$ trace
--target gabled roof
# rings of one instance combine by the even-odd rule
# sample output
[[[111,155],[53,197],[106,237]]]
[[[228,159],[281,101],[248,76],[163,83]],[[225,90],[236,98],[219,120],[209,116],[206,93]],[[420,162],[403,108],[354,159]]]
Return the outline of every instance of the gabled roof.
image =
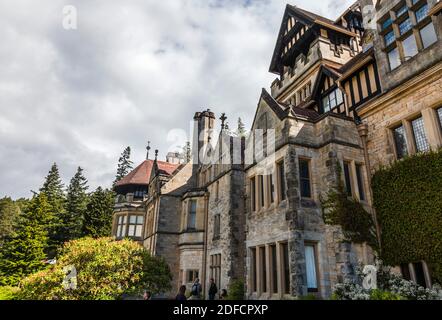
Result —
[[[116,183],[115,187],[119,187],[129,185],[141,185],[145,186],[149,185],[151,174],[154,164],[154,160],[145,160],[131,172],[118,182]],[[161,173],[169,175],[173,174],[174,172],[180,165],[177,165],[161,161],[157,161],[158,167]]]
[[[311,28],[316,25],[321,26],[336,31],[351,37],[356,37],[356,34],[339,25],[333,21],[327,18],[320,16],[316,14],[289,4],[287,4],[283,17],[278,35],[277,40],[273,54],[271,63],[269,71],[273,73],[278,73],[278,60],[280,57],[283,47],[283,41],[289,18],[293,17],[301,23],[309,27],[310,29],[307,33],[311,34],[312,31]]]
[[[298,119],[306,120],[311,121],[315,121],[320,115],[316,111],[309,109],[303,108],[308,106],[311,101],[307,101],[301,106],[294,106],[277,102],[265,89],[262,89],[261,95],[252,125],[252,128],[256,120],[256,117],[258,113],[259,105],[263,100],[277,116],[281,120],[285,119],[288,116],[292,116]]]
[[[261,99],[265,101],[268,106],[273,110],[278,117],[279,119],[283,119],[287,114],[286,108],[289,106],[278,103],[264,88],[262,90]]]
[[[322,64],[318,73],[318,76],[316,77],[316,81],[313,87],[311,97],[316,97],[322,85],[324,76],[328,76],[335,80],[336,81],[341,75],[341,73],[337,70],[332,67],[328,66],[329,65]]]

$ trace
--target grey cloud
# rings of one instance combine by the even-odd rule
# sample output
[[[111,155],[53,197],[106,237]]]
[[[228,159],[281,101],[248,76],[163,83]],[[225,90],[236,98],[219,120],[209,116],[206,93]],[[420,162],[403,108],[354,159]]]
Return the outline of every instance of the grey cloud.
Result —
[[[262,86],[267,88],[275,76],[268,73],[268,67],[286,2],[281,0],[208,1],[198,0],[135,1],[45,0],[36,2],[29,0],[4,1],[0,5],[0,120],[0,196],[9,195],[14,197],[29,196],[29,190],[39,188],[53,161],[58,163],[66,184],[78,165],[84,167],[92,189],[99,185],[110,186],[119,154],[126,145],[132,146],[134,163],[140,162],[145,156],[145,145],[149,139],[163,158],[169,147],[166,137],[170,129],[179,128],[187,131],[194,112],[209,107],[217,113],[226,112],[232,127],[239,116],[250,126]],[[351,1],[312,1],[298,0],[290,2],[334,19]],[[78,9],[79,19],[78,30],[69,31],[62,29],[62,6],[73,3]]]

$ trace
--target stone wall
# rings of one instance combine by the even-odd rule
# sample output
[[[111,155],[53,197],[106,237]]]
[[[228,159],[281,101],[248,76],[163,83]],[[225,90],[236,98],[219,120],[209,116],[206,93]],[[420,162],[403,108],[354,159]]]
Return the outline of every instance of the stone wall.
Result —
[[[339,227],[326,226],[323,221],[320,200],[337,182],[337,168],[338,162],[341,166],[344,160],[364,165],[364,156],[356,126],[352,120],[333,116],[328,116],[316,123],[287,119],[283,125],[275,120],[275,127],[283,126],[284,130],[277,131],[281,136],[277,137],[277,150],[273,165],[283,159],[284,161],[287,200],[282,201],[276,200],[274,204],[260,209],[255,212],[251,212],[250,177],[269,174],[263,167],[255,166],[248,168],[246,172],[247,215],[246,236],[246,247],[249,248],[288,242],[290,267],[290,296],[307,295],[304,244],[311,243],[315,245],[317,254],[319,289],[318,296],[330,297],[333,285],[347,277],[353,277],[353,266],[360,260],[368,261],[366,250],[362,250],[356,245],[342,243],[342,233]],[[309,159],[310,163],[312,194],[312,199],[303,199],[300,195],[298,158]],[[251,280],[250,276],[251,264],[250,250],[248,251],[246,275],[249,297],[253,299],[283,298],[285,293],[271,294],[267,292],[250,292]],[[368,193],[367,177],[364,173],[364,190]],[[287,137],[282,136],[287,132],[291,134]],[[277,174],[274,166],[273,175]]]
[[[382,87],[384,91],[387,91],[418,75],[442,59],[442,37],[442,16],[440,15],[432,18],[439,40],[437,43],[424,50],[414,57],[405,62],[399,67],[391,72],[390,69],[387,53],[382,49],[384,45],[384,41],[382,36],[375,32],[375,41],[374,41],[376,57]],[[395,0],[393,1],[384,1],[377,12],[377,19],[381,19],[401,1]],[[430,9],[437,0],[428,0],[428,2]]]
[[[233,279],[243,279],[244,273],[244,197],[243,199],[244,174],[242,170],[230,170],[212,183],[208,188],[210,193],[209,202],[207,257],[207,274],[206,281],[208,283],[211,276],[210,271],[211,261],[210,257],[217,254],[221,254],[221,283],[216,283],[219,289],[228,289],[230,284]],[[215,216],[220,215],[220,234],[217,238],[214,231],[215,223]],[[216,197],[217,191],[218,187],[218,198]]]
[[[396,160],[394,141],[391,130],[397,126],[403,124],[408,127],[409,121],[422,114],[424,121],[425,130],[428,141],[433,148],[437,148],[442,146],[442,136],[434,109],[442,106],[442,63],[439,64],[423,73],[396,89],[371,102],[358,111],[362,119],[368,126],[367,146],[368,150],[371,168],[373,172],[380,168],[383,165],[388,165]],[[414,146],[412,142],[411,132],[408,137],[409,150],[413,153]]]

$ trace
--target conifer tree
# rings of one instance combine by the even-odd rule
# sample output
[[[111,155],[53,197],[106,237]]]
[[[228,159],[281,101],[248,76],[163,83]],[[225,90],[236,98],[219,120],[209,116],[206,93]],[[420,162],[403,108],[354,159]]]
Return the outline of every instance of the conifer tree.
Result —
[[[48,242],[47,224],[52,220],[52,209],[45,194],[41,193],[33,197],[29,203],[23,214],[19,218],[16,229],[15,235],[4,243],[0,250],[0,285],[16,285],[25,276],[40,270],[44,267],[45,252]]]
[[[236,133],[238,137],[244,137],[246,135],[246,131],[244,123],[243,123],[241,118],[238,118],[237,129]]]
[[[77,172],[71,180],[67,190],[66,205],[66,209],[61,217],[61,225],[60,229],[63,241],[67,241],[79,238],[81,237],[82,233],[84,217],[88,200],[87,190],[88,188],[87,184],[88,182],[84,176],[82,167],[78,167]]]
[[[119,159],[118,164],[117,172],[115,180],[113,184],[115,187],[115,184],[126,176],[133,168],[133,163],[130,159],[131,152],[131,148],[128,146],[122,153]]]
[[[65,213],[65,195],[63,190],[64,186],[61,180],[57,164],[54,163],[45,179],[43,186],[39,191],[45,193],[48,202],[51,207],[52,213],[52,220],[48,224],[48,229],[49,243],[48,250],[54,253],[57,247],[62,244],[64,238],[62,225],[63,221],[63,217]]]
[[[83,233],[85,236],[89,236],[95,238],[103,237],[107,237],[111,235],[113,209],[115,201],[115,195],[112,191],[98,187],[95,192],[91,193],[85,214]]]
[[[15,232],[14,229],[18,218],[21,211],[19,205],[17,204],[10,198],[4,197],[6,198],[0,199],[0,247],[3,242],[13,236]]]

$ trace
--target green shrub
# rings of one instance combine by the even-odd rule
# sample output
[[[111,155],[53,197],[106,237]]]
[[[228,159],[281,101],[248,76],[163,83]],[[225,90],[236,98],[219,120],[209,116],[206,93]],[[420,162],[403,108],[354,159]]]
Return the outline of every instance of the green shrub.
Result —
[[[144,289],[156,294],[170,290],[171,273],[167,264],[160,258],[153,257],[140,245],[130,240],[116,241],[110,238],[104,238],[96,239],[86,238],[66,243],[60,253],[56,264],[50,268],[31,275],[21,282],[21,289],[19,297],[22,299],[43,300],[108,300],[121,299],[122,295],[131,295],[140,294]],[[75,289],[66,289],[62,282],[67,279],[64,267],[74,266],[77,273]]]
[[[399,265],[403,263],[415,262],[424,260],[429,264],[433,272],[433,277],[437,282],[442,282],[442,199],[441,195],[442,185],[442,151],[417,155],[394,163],[391,167],[382,169],[375,173],[372,182],[374,201],[379,223],[382,230],[382,258],[387,265]]]
[[[370,294],[370,300],[405,300],[401,296],[391,292],[379,290],[378,289],[376,290],[372,290]]]
[[[298,300],[318,300],[318,297],[316,295],[312,294],[309,294],[304,296],[300,296],[299,295]]]
[[[241,280],[233,280],[230,285],[228,295],[228,299],[231,300],[244,300],[245,292],[244,282]]]
[[[16,300],[18,294],[19,288],[15,287],[0,287],[0,300]]]

